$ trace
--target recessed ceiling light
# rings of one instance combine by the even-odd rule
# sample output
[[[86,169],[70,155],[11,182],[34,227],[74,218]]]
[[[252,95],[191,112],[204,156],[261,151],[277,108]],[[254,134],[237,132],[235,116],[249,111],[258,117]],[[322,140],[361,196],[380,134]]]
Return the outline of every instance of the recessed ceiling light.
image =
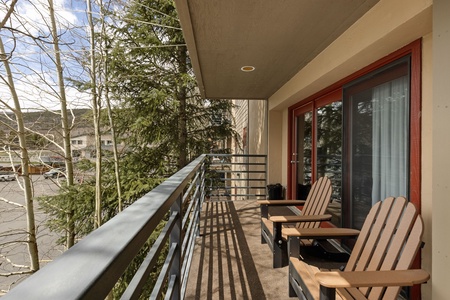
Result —
[[[243,66],[242,68],[241,66],[241,71],[246,72],[251,72],[255,70],[255,67],[253,66]]]

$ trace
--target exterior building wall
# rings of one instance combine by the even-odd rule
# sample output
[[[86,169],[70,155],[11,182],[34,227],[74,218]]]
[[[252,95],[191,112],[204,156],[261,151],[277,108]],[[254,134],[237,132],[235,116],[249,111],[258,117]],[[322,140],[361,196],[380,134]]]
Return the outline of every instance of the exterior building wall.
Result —
[[[448,28],[440,39],[441,47],[447,50],[446,54],[435,49],[435,35],[432,31],[433,11],[433,0],[382,0],[365,15],[274,94],[268,101],[268,155],[269,181],[280,181],[285,187],[288,183],[288,130],[289,107],[313,95],[342,80],[361,69],[418,39],[422,39],[422,75],[421,90],[422,94],[421,149],[421,212],[425,226],[425,230],[423,239],[426,244],[422,252],[422,267],[433,274],[429,283],[422,286],[422,299],[445,299],[443,292],[447,290],[444,282],[446,273],[450,267],[448,255],[449,243],[448,239],[438,239],[447,235],[446,231],[450,226],[447,214],[450,210],[450,202],[445,200],[448,196],[448,179],[450,144],[450,139],[446,139],[441,148],[438,140],[450,132],[450,123],[448,117],[450,85],[442,83],[437,89],[433,78],[437,76],[443,80],[450,77],[450,66],[442,67],[438,73],[432,64],[437,58],[449,62],[450,44],[449,30],[450,20],[444,17],[440,18],[441,26]],[[449,4],[442,0],[443,5],[448,13]],[[440,213],[436,217],[436,203]],[[437,280],[433,283],[433,278],[442,278]],[[437,113],[441,118],[435,118]],[[438,259],[432,261],[433,256]],[[436,96],[440,97],[437,103]]]
[[[71,141],[72,155],[74,157],[74,161],[84,158],[92,160],[96,159],[95,158],[95,137],[93,134],[83,135],[71,137]],[[112,151],[113,144],[112,143],[112,134],[105,134],[101,136],[101,145],[102,149]],[[118,150],[122,150],[124,148],[124,144],[122,143],[118,145]]]
[[[265,100],[234,100],[233,102],[236,107],[234,109],[234,118],[236,131],[239,135],[238,140],[234,140],[233,151],[234,154],[267,155],[267,113]],[[234,193],[241,195],[248,194],[253,195],[248,197],[253,197],[264,194],[264,190],[266,182],[263,174],[264,166],[249,165],[247,166],[233,166],[233,171],[232,176],[240,181],[235,181],[235,186],[230,187],[234,189]],[[238,160],[241,163],[259,163],[264,161],[264,158],[244,157],[235,157],[234,160]],[[242,199],[247,198],[246,196],[238,196],[237,199]],[[255,181],[255,179],[261,179],[261,181]]]
[[[248,137],[247,133],[248,121],[248,100],[233,100],[233,103],[235,106],[233,113],[236,131],[239,135],[233,142],[233,152],[237,154],[243,154],[249,152],[246,148],[248,145]]]
[[[450,189],[449,179],[450,161],[449,157],[450,149],[450,124],[449,120],[450,112],[450,86],[449,82],[450,74],[450,2],[446,0],[435,0],[433,10],[432,69],[432,111],[428,111],[427,122],[431,123],[431,155],[426,159],[427,167],[431,164],[431,197],[423,198],[423,202],[428,202],[428,206],[432,206],[432,222],[426,220],[425,224],[432,223],[432,237],[427,239],[432,240],[432,279],[430,283],[433,293],[425,299],[441,300],[449,298],[448,273],[450,266],[450,259],[449,255],[450,243],[448,232],[450,225],[450,220],[449,216],[450,208],[449,193]],[[423,174],[423,178],[429,174]]]
[[[422,142],[421,146],[422,154],[421,158],[422,162],[421,167],[422,171],[421,182],[421,214],[424,220],[425,233],[423,239],[425,246],[422,251],[422,267],[427,270],[431,270],[432,244],[431,238],[432,232],[432,220],[431,216],[432,202],[432,171],[432,134],[433,130],[432,119],[432,108],[433,104],[432,85],[432,35],[430,34],[423,37],[422,44],[422,125]],[[424,284],[422,290],[424,295],[431,295],[431,290],[432,284]],[[428,299],[424,297],[423,299]]]

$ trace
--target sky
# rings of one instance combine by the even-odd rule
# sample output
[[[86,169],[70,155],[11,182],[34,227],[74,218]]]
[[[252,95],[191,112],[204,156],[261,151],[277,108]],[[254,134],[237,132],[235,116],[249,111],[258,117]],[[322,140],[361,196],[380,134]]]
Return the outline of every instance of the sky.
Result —
[[[48,0],[19,0],[16,6],[16,14],[7,22],[6,26],[14,29],[14,32],[7,28],[0,29],[0,36],[5,46],[6,55],[11,55],[10,66],[14,74],[14,82],[23,111],[30,110],[43,109],[58,110],[60,106],[58,98],[59,90],[56,84],[56,77],[53,45],[47,42],[51,40],[49,25],[50,21]],[[76,59],[88,49],[86,38],[88,30],[85,11],[86,7],[85,1],[74,0],[70,1],[64,0],[53,0],[60,36],[61,58],[65,67],[65,77],[80,80],[88,80],[88,73],[78,64]],[[66,89],[68,104],[69,108],[85,107],[89,106],[90,100],[89,93],[81,92],[70,86],[68,79],[65,84],[69,86]],[[0,80],[0,111],[8,110],[6,105],[12,105],[11,93],[5,81]],[[6,10],[10,5],[12,0],[0,0],[0,15],[3,20]],[[5,77],[4,63],[0,63],[0,76]],[[29,35],[41,41],[47,41],[37,43]]]

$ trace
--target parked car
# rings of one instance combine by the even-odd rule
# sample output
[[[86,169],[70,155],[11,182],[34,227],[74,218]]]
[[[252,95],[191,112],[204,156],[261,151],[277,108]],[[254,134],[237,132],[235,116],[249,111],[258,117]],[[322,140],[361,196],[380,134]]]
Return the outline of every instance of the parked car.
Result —
[[[16,179],[15,174],[16,173],[5,171],[0,171],[0,181],[12,181]]]
[[[43,175],[45,179],[52,178],[58,178],[65,177],[65,168],[54,168],[43,174]]]

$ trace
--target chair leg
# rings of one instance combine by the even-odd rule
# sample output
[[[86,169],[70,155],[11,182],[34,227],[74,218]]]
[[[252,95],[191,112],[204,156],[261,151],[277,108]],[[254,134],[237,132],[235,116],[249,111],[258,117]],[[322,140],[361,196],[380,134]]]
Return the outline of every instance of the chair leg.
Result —
[[[320,286],[320,300],[335,300],[335,296],[336,292],[334,288],[329,288],[324,286]]]
[[[297,297],[297,295],[295,289],[293,287],[291,282],[290,281],[289,279],[289,297]]]
[[[281,223],[275,223],[274,221],[273,226],[273,268],[279,268],[285,266],[287,263],[287,255],[286,242],[284,241],[283,240],[281,235],[282,225]]]

